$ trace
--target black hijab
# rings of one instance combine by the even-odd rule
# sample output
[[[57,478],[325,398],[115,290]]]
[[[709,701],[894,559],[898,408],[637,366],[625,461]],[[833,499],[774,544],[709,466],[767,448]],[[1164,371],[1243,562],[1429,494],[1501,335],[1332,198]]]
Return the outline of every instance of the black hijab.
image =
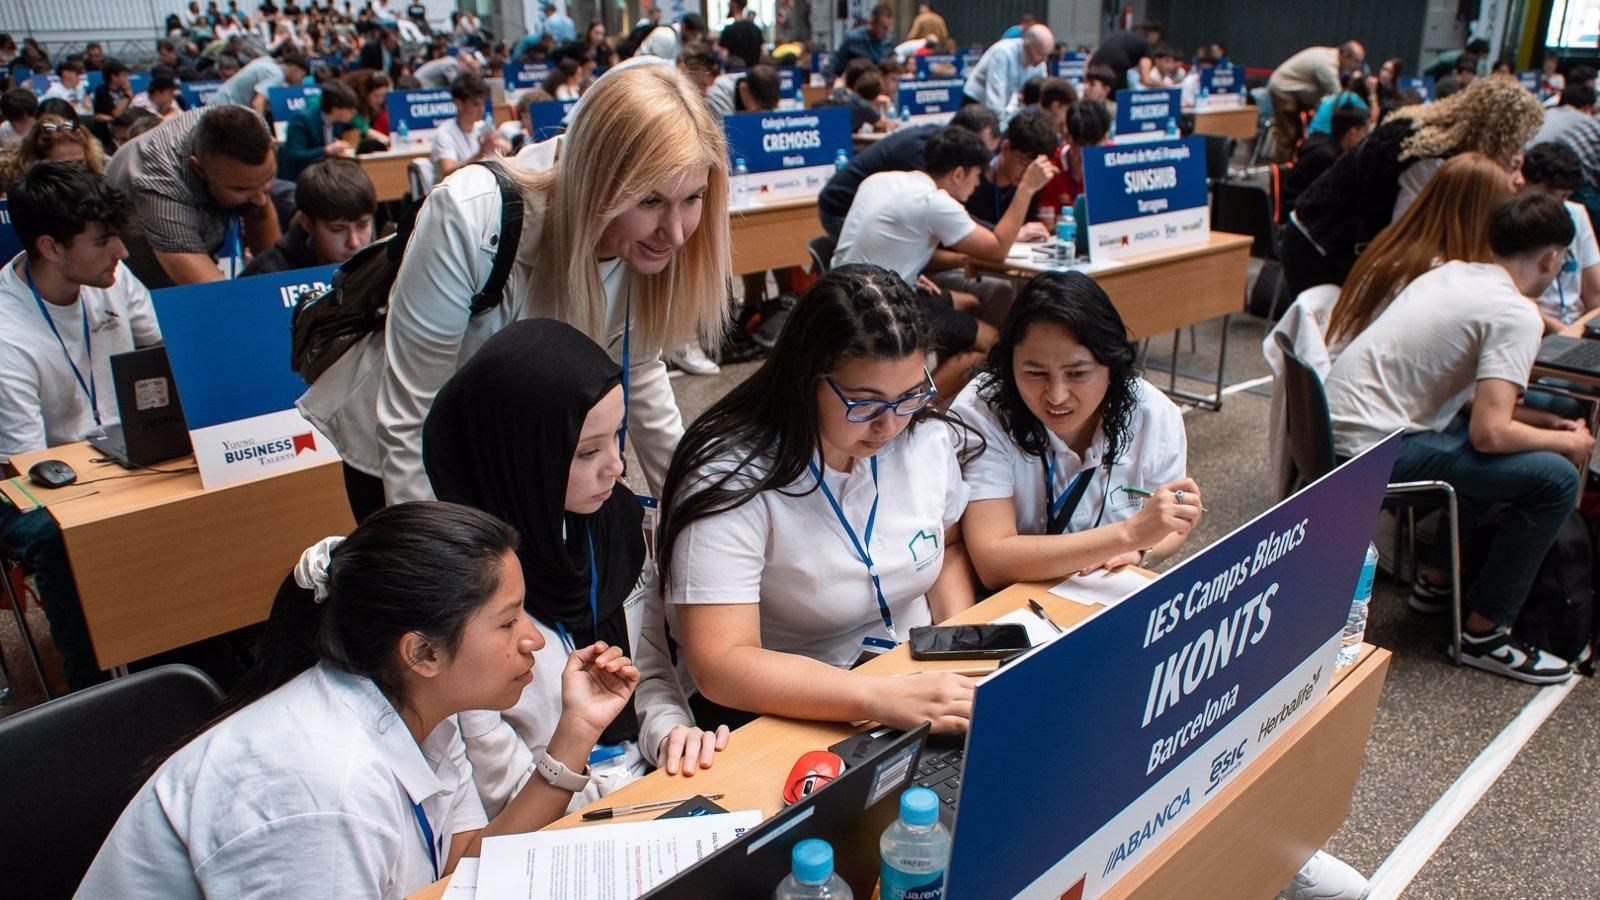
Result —
[[[518,553],[526,582],[525,609],[548,627],[562,626],[578,648],[600,639],[632,655],[623,604],[637,584],[645,559],[641,510],[634,494],[621,483],[595,514],[581,515],[564,510],[569,472],[586,416],[621,380],[621,369],[600,346],[571,326],[553,319],[528,319],[512,323],[492,337],[440,390],[423,426],[423,462],[437,498],[473,506],[514,526],[522,537]],[[605,744],[638,738],[638,719],[631,701],[600,737]],[[591,537],[596,578],[596,613],[590,615]]]

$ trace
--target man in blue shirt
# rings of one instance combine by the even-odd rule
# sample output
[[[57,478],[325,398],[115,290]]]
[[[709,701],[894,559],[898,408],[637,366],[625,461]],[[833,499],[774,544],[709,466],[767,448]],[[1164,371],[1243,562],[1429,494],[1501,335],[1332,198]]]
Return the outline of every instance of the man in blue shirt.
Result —
[[[550,34],[557,47],[576,42],[576,31],[574,22],[571,18],[560,12],[556,4],[547,0],[543,7],[545,13],[544,26],[544,31]]]
[[[886,4],[879,4],[873,8],[868,24],[848,32],[834,54],[833,67],[830,78],[837,78],[851,60],[857,58],[865,58],[876,64],[893,51],[894,43],[890,37],[894,24],[894,16],[892,8]]]

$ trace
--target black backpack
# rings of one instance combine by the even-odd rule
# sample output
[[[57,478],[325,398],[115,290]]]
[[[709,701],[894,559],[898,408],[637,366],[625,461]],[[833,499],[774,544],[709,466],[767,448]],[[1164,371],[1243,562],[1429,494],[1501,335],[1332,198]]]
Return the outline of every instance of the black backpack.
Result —
[[[1515,623],[1514,634],[1532,645],[1569,661],[1587,660],[1583,667],[1586,674],[1593,672],[1592,648],[1596,639],[1594,609],[1594,541],[1581,514],[1575,509],[1568,515],[1537,573],[1526,602]]]
[[[363,248],[339,267],[328,290],[303,294],[296,302],[291,318],[291,369],[311,384],[360,340],[383,328],[391,291],[421,203],[407,208],[395,233]],[[499,162],[481,161],[496,179],[502,199],[500,236],[490,273],[482,289],[471,298],[471,316],[477,316],[499,305],[520,243],[524,206],[519,187]]]

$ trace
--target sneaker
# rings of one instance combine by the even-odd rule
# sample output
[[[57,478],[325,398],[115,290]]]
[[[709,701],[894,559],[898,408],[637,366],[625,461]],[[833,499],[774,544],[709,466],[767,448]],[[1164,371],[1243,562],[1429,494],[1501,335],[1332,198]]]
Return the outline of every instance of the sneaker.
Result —
[[[1367,879],[1345,862],[1323,851],[1319,850],[1312,856],[1284,889],[1278,894],[1278,900],[1364,900],[1369,894],[1369,885]]]
[[[684,371],[692,375],[704,376],[715,375],[721,372],[720,366],[709,358],[697,343],[692,342],[672,354],[672,362]]]
[[[1513,636],[1508,628],[1498,628],[1484,635],[1463,632],[1459,661],[1463,664],[1525,682],[1537,684],[1565,683],[1572,675],[1571,665],[1565,660],[1547,653]]]
[[[794,294],[782,294],[775,298],[764,302],[761,306],[758,320],[755,327],[749,331],[750,338],[761,346],[770,351],[775,345],[779,335],[798,300]]]
[[[1448,611],[1453,600],[1453,592],[1450,585],[1436,585],[1424,578],[1420,577],[1413,583],[1411,597],[1407,600],[1410,608],[1420,613],[1429,614],[1436,614]]]

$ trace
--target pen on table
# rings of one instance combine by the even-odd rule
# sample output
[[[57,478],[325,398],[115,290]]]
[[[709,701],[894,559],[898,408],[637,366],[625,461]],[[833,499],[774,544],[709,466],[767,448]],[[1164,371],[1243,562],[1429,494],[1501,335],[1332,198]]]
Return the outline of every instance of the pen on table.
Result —
[[[1058,634],[1064,633],[1064,630],[1054,621],[1037,601],[1030,598],[1028,604],[1033,613],[1049,625]]]
[[[1126,493],[1146,499],[1153,497],[1153,491],[1141,487],[1133,486],[1125,486],[1121,489]],[[1203,506],[1198,506],[1201,512],[1207,512]]]
[[[582,819],[588,821],[606,819],[641,812],[674,807],[695,798],[681,798],[633,805],[603,808],[582,813]],[[723,797],[724,793],[714,793],[703,796],[708,800],[714,801]]]

